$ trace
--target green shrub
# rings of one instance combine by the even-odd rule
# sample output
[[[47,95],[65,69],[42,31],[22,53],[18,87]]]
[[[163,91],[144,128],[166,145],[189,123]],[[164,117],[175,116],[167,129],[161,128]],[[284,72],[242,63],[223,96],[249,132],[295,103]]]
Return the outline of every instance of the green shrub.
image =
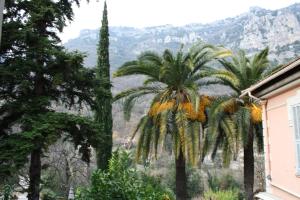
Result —
[[[49,189],[43,189],[41,192],[41,199],[44,200],[57,200],[58,198],[58,197],[56,193]]]
[[[141,173],[137,171],[131,167],[131,162],[130,155],[124,151],[115,152],[112,157],[109,164],[109,169],[105,171],[98,170],[93,174],[90,188],[82,188],[77,190],[76,195],[76,200],[141,200],[139,199],[148,200],[170,200],[174,199],[174,195],[166,188],[161,185],[158,179],[153,178]]]
[[[243,199],[244,194],[241,186],[242,186],[232,175],[228,173],[218,176],[215,174],[213,175],[208,172],[207,174],[208,176],[208,184],[209,190],[214,192],[223,191],[236,191],[238,195],[238,198],[235,198],[240,200]]]
[[[0,200],[12,200],[12,198],[13,186],[7,184],[2,187],[4,188],[1,188],[0,193]]]
[[[198,196],[202,194],[204,190],[203,178],[201,177],[200,172],[196,170],[196,169],[189,166],[186,168],[187,174],[187,189],[189,197],[192,198]]]
[[[239,199],[239,194],[238,190],[224,190],[216,191],[210,190],[204,193],[204,199],[202,200],[235,200]]]
[[[208,185],[210,189],[210,190],[214,191],[225,190],[231,190],[238,189],[240,188],[240,184],[236,181],[232,175],[228,174],[224,174],[220,176],[212,175],[208,172]]]

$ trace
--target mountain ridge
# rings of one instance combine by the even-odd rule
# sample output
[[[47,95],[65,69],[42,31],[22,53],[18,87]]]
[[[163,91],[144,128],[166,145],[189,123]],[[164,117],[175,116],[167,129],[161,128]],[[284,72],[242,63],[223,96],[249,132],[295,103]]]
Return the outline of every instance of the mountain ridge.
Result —
[[[223,45],[233,50],[244,49],[250,54],[269,46],[270,50],[270,59],[277,63],[281,63],[293,58],[299,56],[300,46],[300,3],[296,3],[290,6],[276,10],[269,10],[258,7],[252,7],[248,12],[232,17],[205,24],[197,23],[188,24],[183,26],[164,25],[139,28],[131,27],[110,27],[110,58],[113,71],[123,63],[136,58],[141,52],[149,50],[161,52],[165,49],[168,48],[174,51],[178,49],[183,43],[187,48],[199,40],[217,45]],[[94,30],[86,29],[81,31],[79,37],[69,40],[65,45],[67,49],[74,50],[79,50],[87,53],[87,57],[85,61],[86,66],[93,67],[96,63],[96,46],[98,42],[99,29]]]
[[[221,44],[235,51],[241,48],[245,49],[247,53],[251,54],[270,45],[270,59],[277,63],[283,64],[289,60],[299,56],[300,50],[300,3],[288,7],[274,11],[258,8],[252,8],[249,12],[241,14],[236,17],[220,20],[207,24],[190,24],[183,26],[175,26],[169,25],[143,28],[125,27],[110,27],[110,59],[112,71],[116,70],[120,66],[125,62],[136,58],[141,52],[151,50],[161,53],[166,47],[174,51],[179,49],[183,42],[187,48],[199,40],[217,45]],[[140,118],[146,111],[149,104],[149,99],[143,97],[135,107],[134,107],[130,122],[123,121],[122,102],[117,102],[113,104],[114,125],[114,143],[123,143],[127,140],[128,134],[132,132]],[[97,58],[97,49],[99,29],[95,30],[82,30],[80,36],[74,39],[68,41],[65,45],[67,49],[83,51],[89,53],[85,61],[85,65],[91,67],[95,66]],[[111,91],[115,94],[125,89],[141,85],[144,77],[136,76],[121,78],[112,78],[113,87]],[[231,91],[227,88],[221,85],[213,88],[201,87],[200,93],[209,95],[214,94],[224,95]]]

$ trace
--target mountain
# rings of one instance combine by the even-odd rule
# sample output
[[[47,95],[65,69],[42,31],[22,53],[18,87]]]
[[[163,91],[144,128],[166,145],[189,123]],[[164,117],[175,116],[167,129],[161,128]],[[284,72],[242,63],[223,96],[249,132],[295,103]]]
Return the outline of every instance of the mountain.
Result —
[[[300,2],[278,10],[268,10],[257,7],[253,7],[248,12],[241,15],[207,24],[192,24],[178,27],[169,25],[143,28],[123,27],[110,27],[110,48],[111,64],[113,71],[126,61],[133,59],[142,52],[149,50],[162,51],[167,48],[176,51],[183,43],[187,47],[200,40],[214,44],[221,44],[234,50],[240,49],[244,49],[249,53],[258,51],[269,45],[271,52],[270,59],[280,63],[299,56],[300,48]],[[87,57],[85,61],[86,66],[95,66],[96,62],[96,46],[98,39],[99,30],[82,30],[79,37],[68,41],[65,45],[69,50],[79,50],[87,53]]]
[[[277,64],[286,62],[300,55],[300,4],[295,4],[285,8],[273,11],[255,7],[250,9],[250,11],[241,15],[207,24],[190,24],[185,26],[177,27],[169,25],[143,28],[139,29],[130,27],[110,27],[110,58],[112,70],[115,70],[125,62],[136,58],[141,52],[151,50],[162,52],[166,47],[174,51],[179,49],[182,43],[188,47],[200,40],[214,44],[221,44],[235,51],[239,49],[244,49],[250,54],[269,46],[271,51],[269,58]],[[121,102],[113,104],[114,130],[114,144],[122,144],[126,142],[128,137],[135,127],[139,119],[147,110],[149,98],[142,98],[134,109],[130,122],[123,121]],[[96,63],[96,56],[99,30],[82,30],[79,37],[68,41],[65,45],[69,50],[79,50],[87,53],[87,57],[85,61],[86,66],[94,67]],[[126,88],[136,86],[142,83],[143,78],[138,76],[132,76],[130,77],[113,79],[113,92],[114,94]],[[227,94],[230,90],[222,85],[214,88],[201,88],[200,92],[208,94]],[[90,111],[85,112],[90,114]]]

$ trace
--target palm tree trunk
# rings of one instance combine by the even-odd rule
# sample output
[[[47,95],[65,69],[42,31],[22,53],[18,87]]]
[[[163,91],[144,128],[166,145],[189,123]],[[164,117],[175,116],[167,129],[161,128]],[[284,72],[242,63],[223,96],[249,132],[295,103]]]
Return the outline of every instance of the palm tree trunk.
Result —
[[[248,132],[247,144],[244,145],[244,184],[245,194],[246,200],[253,200],[253,196],[254,178],[254,159],[253,142],[254,138],[253,137],[253,129],[252,125],[250,125],[249,134]]]
[[[187,180],[185,166],[185,159],[182,151],[180,148],[180,152],[178,158],[176,158],[176,195],[176,200],[186,200],[187,198]]]
[[[29,179],[30,177],[28,192],[28,200],[39,200],[39,187],[41,179],[41,148],[40,148],[33,150],[31,153],[31,157],[29,173]]]

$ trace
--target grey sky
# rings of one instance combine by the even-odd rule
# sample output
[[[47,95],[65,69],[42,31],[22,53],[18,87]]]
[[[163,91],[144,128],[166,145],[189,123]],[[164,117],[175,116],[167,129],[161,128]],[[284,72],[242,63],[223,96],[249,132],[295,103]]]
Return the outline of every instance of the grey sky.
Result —
[[[233,17],[240,14],[248,11],[250,7],[257,6],[272,10],[288,6],[292,4],[300,1],[300,0],[107,0],[109,23],[110,26],[123,26],[142,27],[163,25],[167,24],[178,25],[182,25],[192,23],[208,23],[229,17]],[[80,8],[74,6],[75,17],[74,21],[66,27],[61,37],[64,42],[71,38],[77,37],[81,29],[95,29],[100,27],[104,0],[90,0],[90,3],[86,3],[83,0]]]

